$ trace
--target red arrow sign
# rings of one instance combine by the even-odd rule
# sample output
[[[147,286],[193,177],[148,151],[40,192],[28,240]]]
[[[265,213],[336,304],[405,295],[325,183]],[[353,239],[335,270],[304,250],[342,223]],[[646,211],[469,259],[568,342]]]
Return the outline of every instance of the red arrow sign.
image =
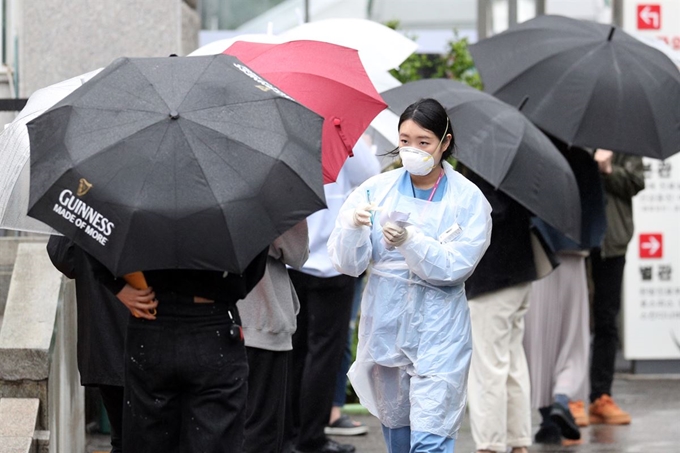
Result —
[[[637,28],[640,30],[659,30],[661,27],[661,4],[639,4],[637,7]]]
[[[652,233],[650,234],[640,234],[639,239],[639,254],[640,258],[662,258],[663,254],[663,235],[660,233]]]

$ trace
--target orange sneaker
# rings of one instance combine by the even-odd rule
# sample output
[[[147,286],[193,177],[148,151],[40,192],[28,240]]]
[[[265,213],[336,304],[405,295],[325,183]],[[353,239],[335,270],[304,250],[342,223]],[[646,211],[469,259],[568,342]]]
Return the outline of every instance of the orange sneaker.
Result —
[[[571,413],[575,420],[576,424],[580,427],[584,427],[589,426],[590,423],[588,415],[585,410],[585,408],[583,400],[578,400],[574,401],[568,401],[569,409]]]
[[[604,394],[589,405],[589,418],[591,423],[596,424],[625,425],[631,422],[631,415],[620,408],[618,406],[609,395]]]

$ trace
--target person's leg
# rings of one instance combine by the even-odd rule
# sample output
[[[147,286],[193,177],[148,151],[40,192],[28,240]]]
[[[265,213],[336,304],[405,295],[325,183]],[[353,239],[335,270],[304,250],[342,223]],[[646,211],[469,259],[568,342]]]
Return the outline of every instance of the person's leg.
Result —
[[[352,360],[352,348],[358,312],[361,304],[361,298],[365,280],[365,274],[356,279],[346,345],[344,349],[339,371],[337,377],[336,385],[331,412],[329,420],[329,425],[325,429],[325,433],[329,435],[346,435],[351,436],[364,434],[368,432],[368,427],[361,423],[353,420],[346,416],[343,417],[341,410],[345,403],[347,394],[347,373]]]
[[[122,453],[123,412],[124,398],[124,386],[98,385],[103,404],[108,416],[110,427],[111,444],[112,448],[111,453]]]
[[[292,351],[272,351],[256,348],[246,348],[249,367],[247,409],[246,414],[244,453],[279,453],[283,452],[284,431],[286,420],[288,363]]]
[[[241,452],[244,446],[244,440],[246,413],[246,404],[248,393],[248,365],[244,342],[239,339],[230,338],[229,333],[232,322],[224,308],[216,304],[214,313],[208,310],[206,316],[197,316],[185,320],[177,329],[177,374],[181,390],[181,440],[180,453],[202,452],[219,453]],[[238,313],[232,307],[234,318],[238,324]],[[212,307],[199,307],[202,311]]]
[[[346,340],[354,289],[354,278],[342,275],[330,278],[318,278],[297,272],[291,270],[290,275],[297,292],[298,285],[303,290],[298,293],[303,314],[302,306],[304,305],[306,314],[306,332],[296,332],[293,339],[294,354],[295,360],[304,360],[304,363],[296,363],[295,367],[301,374],[295,378],[301,380],[295,384],[299,389],[299,399],[293,401],[294,405],[299,405],[299,429],[297,437],[297,449],[303,452],[320,450],[329,441],[324,432],[331,409],[337,374]],[[299,343],[306,343],[307,354],[303,357],[295,354],[295,349]],[[346,446],[340,451],[353,451],[353,447]],[[300,338],[305,333],[307,338]]]
[[[591,256],[592,272],[594,287],[593,312],[594,333],[593,342],[593,351],[590,376],[591,384],[591,403],[604,394],[611,395],[611,389],[613,378],[616,353],[618,345],[618,328],[616,323],[621,303],[621,288],[625,261],[625,257],[602,258],[598,252],[594,252]]]
[[[411,443],[411,432],[408,426],[399,428],[391,429],[383,425],[382,426],[383,436],[386,444],[388,453],[410,453]]]
[[[127,330],[125,350],[125,379],[123,417],[123,452],[128,453],[146,453],[150,451],[179,452],[181,417],[181,408],[179,394],[179,385],[173,376],[175,349],[175,335],[168,329],[163,316],[158,316],[156,320],[149,321],[139,318],[130,318]]]
[[[485,294],[469,300],[473,345],[473,349],[468,384],[468,393],[469,411],[472,434],[478,451],[505,451],[507,444],[507,422],[508,400],[507,387],[510,368],[510,343],[514,320],[513,316],[517,311],[521,301],[517,293],[522,297],[526,292],[527,284]]]
[[[531,424],[530,385],[528,367],[523,347],[524,327],[524,317],[529,307],[529,299],[531,284],[516,285],[508,298],[508,302],[516,307],[514,312],[511,316],[511,330],[508,349],[509,353],[509,368],[506,387],[507,391],[507,445],[515,450],[530,446],[532,442],[531,436],[532,432]]]
[[[416,431],[411,431],[411,448],[410,453],[453,453],[455,449],[455,439],[453,438],[439,436],[431,433]]]

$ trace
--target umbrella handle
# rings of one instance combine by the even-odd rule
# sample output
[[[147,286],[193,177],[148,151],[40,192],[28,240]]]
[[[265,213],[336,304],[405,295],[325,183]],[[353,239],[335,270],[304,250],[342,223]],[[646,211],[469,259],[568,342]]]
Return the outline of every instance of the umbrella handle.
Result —
[[[138,271],[133,273],[125,274],[123,277],[127,283],[131,286],[136,289],[144,289],[149,288],[143,273],[144,272]],[[149,311],[149,313],[155,316],[157,314],[157,310],[155,308]],[[140,317],[139,316],[135,314],[136,317]]]

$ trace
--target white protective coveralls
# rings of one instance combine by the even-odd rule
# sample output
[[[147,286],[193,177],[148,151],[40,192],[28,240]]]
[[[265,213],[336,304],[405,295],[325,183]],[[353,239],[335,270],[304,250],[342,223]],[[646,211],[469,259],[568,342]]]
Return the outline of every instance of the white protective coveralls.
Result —
[[[470,316],[463,283],[472,273],[489,244],[491,232],[491,208],[481,191],[444,161],[447,180],[446,190],[440,202],[421,200],[399,193],[398,186],[403,178],[411,177],[401,168],[372,177],[353,192],[343,205],[328,243],[329,255],[336,268],[345,274],[358,276],[373,262],[362,300],[357,358],[347,374],[362,404],[387,427],[392,429],[409,426],[411,430],[455,438],[461,423],[466,403],[466,387],[471,354]],[[386,250],[378,217],[396,210],[410,214],[407,239],[405,243],[391,251]],[[354,208],[369,201],[383,207],[376,215],[372,227],[356,227],[352,221]],[[459,226],[459,233],[447,234],[447,230]]]

